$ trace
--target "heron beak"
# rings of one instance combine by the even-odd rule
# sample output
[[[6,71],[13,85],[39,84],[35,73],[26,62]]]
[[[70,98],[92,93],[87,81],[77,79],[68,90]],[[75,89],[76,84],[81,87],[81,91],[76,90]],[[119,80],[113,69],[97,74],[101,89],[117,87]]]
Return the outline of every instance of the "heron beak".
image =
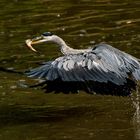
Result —
[[[44,40],[42,36],[39,37],[38,37],[31,39],[27,39],[25,42],[28,48],[35,52],[38,52],[31,46],[34,44],[36,44],[44,42]]]

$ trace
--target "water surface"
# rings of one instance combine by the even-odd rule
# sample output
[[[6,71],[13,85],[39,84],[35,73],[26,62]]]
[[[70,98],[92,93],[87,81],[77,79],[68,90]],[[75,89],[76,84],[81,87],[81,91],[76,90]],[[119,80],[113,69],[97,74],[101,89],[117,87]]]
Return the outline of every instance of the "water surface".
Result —
[[[58,46],[51,44],[42,44],[34,47],[42,54],[35,54],[27,49],[24,43],[25,40],[32,37],[37,36],[46,31],[51,31],[63,38],[71,47],[80,49],[92,46],[94,43],[105,42],[134,56],[140,58],[140,8],[140,0],[93,0],[54,0],[29,0],[10,0],[1,0],[0,5],[1,9],[0,14],[0,67],[3,67],[23,71],[30,68],[38,66],[38,63],[51,60],[61,55]],[[80,140],[96,140],[100,139],[109,140],[131,140],[140,139],[139,95],[139,91],[134,92],[132,97],[103,96],[99,95],[90,95],[83,92],[76,94],[53,94],[55,93],[45,94],[41,89],[31,89],[20,85],[25,83],[32,84],[38,82],[19,74],[0,72],[0,140],[47,140],[45,139],[53,140],[73,139]]]

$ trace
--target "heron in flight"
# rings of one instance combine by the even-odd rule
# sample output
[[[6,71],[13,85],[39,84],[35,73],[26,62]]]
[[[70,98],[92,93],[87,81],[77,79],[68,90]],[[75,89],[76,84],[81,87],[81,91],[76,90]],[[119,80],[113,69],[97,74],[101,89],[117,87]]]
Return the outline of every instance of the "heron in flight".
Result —
[[[97,93],[99,92],[107,94],[127,95],[131,93],[132,89],[135,89],[136,85],[136,81],[140,80],[140,60],[136,58],[105,43],[101,43],[96,45],[92,48],[84,49],[74,49],[69,47],[62,38],[54,34],[49,32],[44,32],[41,36],[31,39],[26,40],[27,45],[32,51],[37,52],[31,45],[46,42],[53,42],[59,46],[63,56],[59,57],[52,61],[45,62],[42,66],[32,69],[26,72],[27,76],[42,79],[44,79],[49,90],[51,91],[55,90],[58,92],[63,89],[67,92],[71,91],[76,92],[79,90],[84,90],[90,93],[96,92]]]

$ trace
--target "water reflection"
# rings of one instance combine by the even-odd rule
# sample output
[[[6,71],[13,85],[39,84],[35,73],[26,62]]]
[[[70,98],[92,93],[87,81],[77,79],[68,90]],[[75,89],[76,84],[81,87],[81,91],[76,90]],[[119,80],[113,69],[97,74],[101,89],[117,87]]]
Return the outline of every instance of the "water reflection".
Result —
[[[139,88],[138,86],[136,93],[134,93],[131,97],[132,101],[135,111],[133,118],[133,123],[135,132],[135,136],[137,140],[140,140],[140,94],[139,96],[140,92]]]
[[[51,31],[59,35],[74,48],[85,48],[95,43],[106,42],[117,48],[118,48],[139,58],[140,56],[140,25],[140,1],[138,0],[84,0],[34,0],[14,0],[10,1],[6,0],[0,0],[0,21],[0,66],[7,68],[14,68],[18,71],[38,66],[37,62],[41,62],[51,60],[59,56],[56,46],[50,45],[38,47],[43,56],[39,56],[31,53],[28,49],[25,49],[24,40],[33,36],[35,36],[46,31]],[[72,95],[44,94],[39,90],[26,88],[23,81],[33,83],[23,76],[16,74],[11,74],[0,72],[0,140],[22,140],[39,139],[43,140],[66,139],[77,139],[82,140],[89,139],[93,140],[101,139],[126,140],[140,139],[140,118],[139,97],[138,93],[133,97],[131,102],[129,97],[127,98],[108,96],[92,96],[85,94]],[[133,123],[130,122],[133,115]],[[19,88],[19,83],[23,87]],[[134,106],[132,109],[132,101]],[[133,114],[134,108],[135,110],[135,114]]]

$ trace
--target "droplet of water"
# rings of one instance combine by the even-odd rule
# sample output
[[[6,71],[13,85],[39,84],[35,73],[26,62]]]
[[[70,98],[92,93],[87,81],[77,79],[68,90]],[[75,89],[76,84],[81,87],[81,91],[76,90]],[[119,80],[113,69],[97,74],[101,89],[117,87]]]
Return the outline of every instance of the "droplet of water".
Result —
[[[80,30],[80,32],[86,34],[87,32],[87,31],[83,29],[84,30]]]
[[[60,17],[62,15],[58,14],[57,13],[57,17]]]
[[[79,34],[80,37],[83,37],[85,35],[83,34]]]
[[[12,67],[10,67],[6,69],[10,70],[14,70],[14,68]]]
[[[11,86],[10,85],[10,89],[16,89],[18,87],[15,85]]]
[[[19,81],[18,85],[23,88],[28,88],[29,86],[27,84],[20,82]]]
[[[63,26],[62,31],[65,31],[65,28]]]
[[[125,22],[128,24],[131,24],[133,22],[130,20]]]
[[[20,79],[19,82],[25,82],[27,80],[23,79]]]
[[[90,44],[95,44],[97,42],[93,41],[90,41]]]

